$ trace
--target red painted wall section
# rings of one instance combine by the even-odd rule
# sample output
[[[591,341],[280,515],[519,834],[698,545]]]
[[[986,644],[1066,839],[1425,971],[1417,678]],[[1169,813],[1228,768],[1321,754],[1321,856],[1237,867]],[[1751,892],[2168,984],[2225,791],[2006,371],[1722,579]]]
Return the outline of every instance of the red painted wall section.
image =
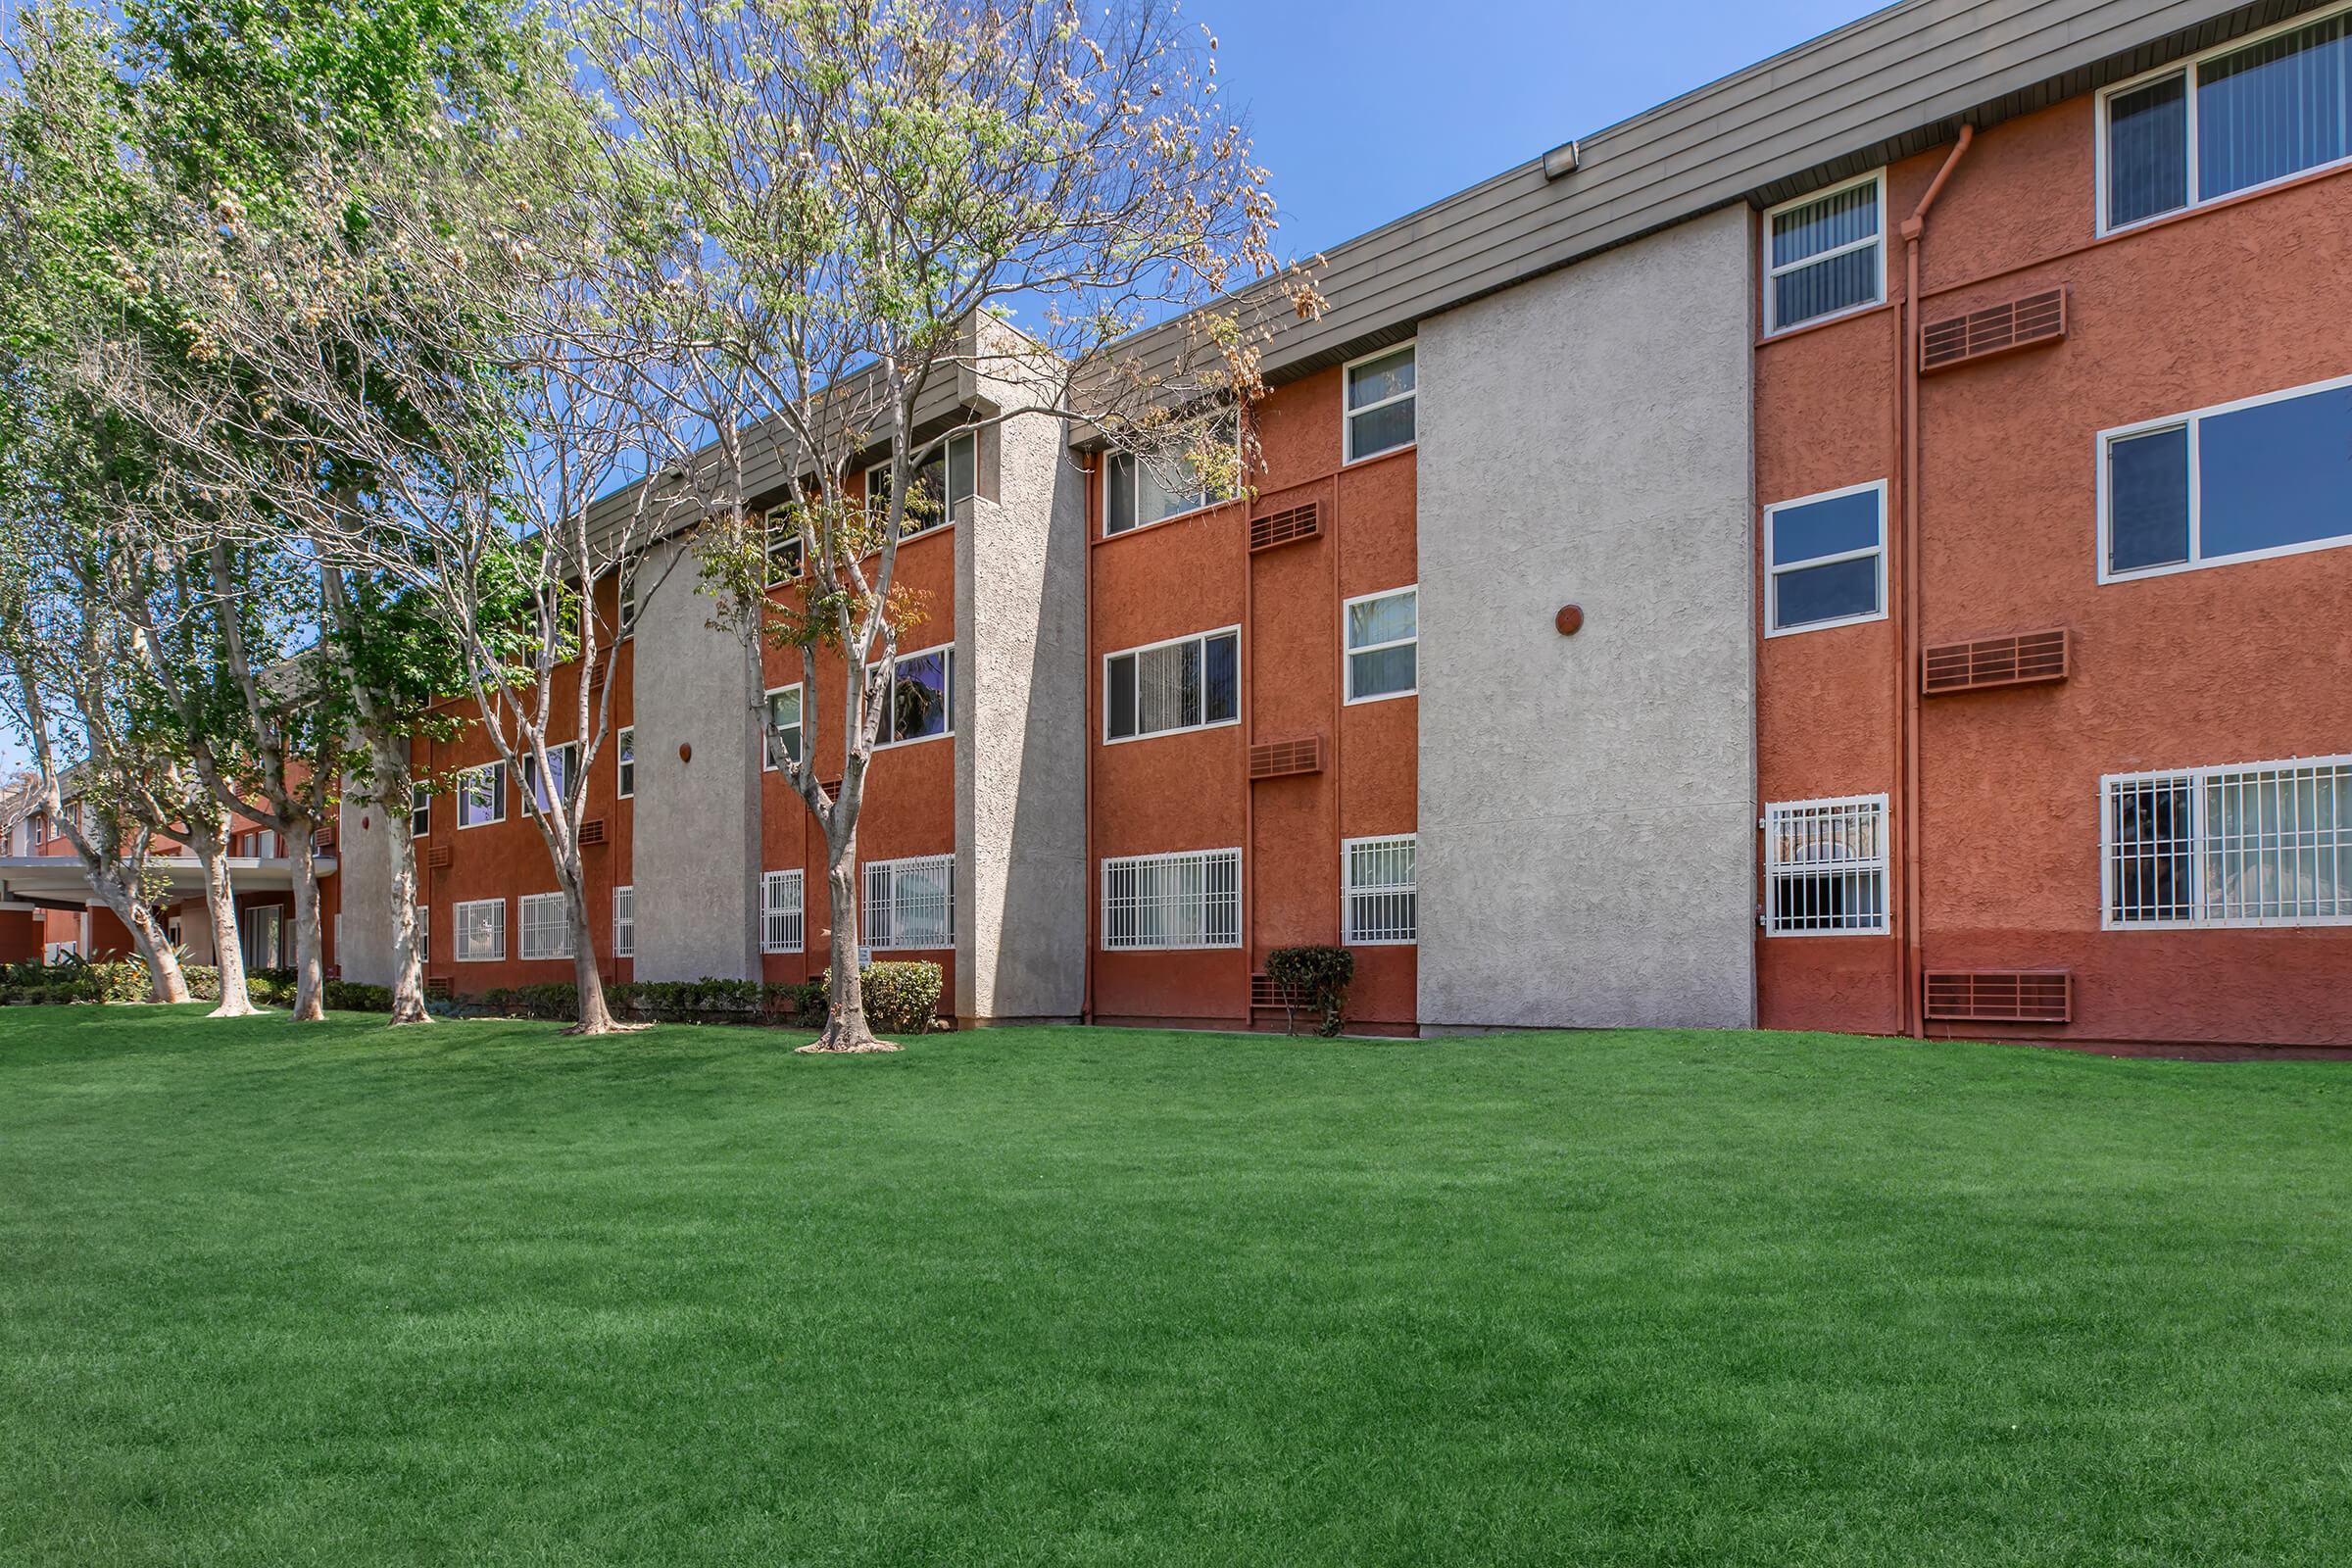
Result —
[[[2352,318],[2339,306],[2352,266],[2352,173],[2339,170],[2100,240],[2094,235],[2094,104],[2086,96],[1985,131],[1960,166],[1931,217],[1923,249],[1923,322],[2063,285],[2071,314],[2066,340],[1927,376],[1921,381],[1922,645],[2064,626],[2074,638],[2072,678],[2054,685],[1925,699],[1921,718],[1921,894],[1927,968],[2068,968],[2077,977],[2076,1022],[2061,1030],[1931,1023],[1936,1034],[2052,1033],[2092,1040],[2352,1045],[2352,928],[2160,931],[2101,930],[2100,777],[2109,773],[2352,753],[2352,549],[2334,549],[2102,585],[2098,581],[2098,431],[2352,373]],[[1893,313],[1882,310],[1762,344],[1757,355],[1757,484],[1760,503],[1895,474]],[[1764,640],[1760,661],[1759,763],[1764,801],[1894,789],[1895,631],[1886,622]],[[1899,980],[1892,939],[1763,939],[1761,1013],[1774,1027],[1893,1028]],[[1910,212],[1942,159],[1941,150],[1889,171],[1889,227]]]
[[[1273,947],[1341,941],[1342,838],[1416,831],[1417,697],[1345,705],[1341,604],[1346,598],[1414,583],[1414,460],[1409,450],[1341,469],[1340,373],[1333,369],[1275,390],[1256,410],[1262,463],[1254,502],[1234,502],[1102,540],[1101,477],[1094,483],[1091,713],[1094,759],[1091,895],[1099,902],[1102,858],[1187,850],[1243,847],[1250,920],[1243,951],[1096,953],[1094,1007],[1099,1019],[1234,1024],[1248,1020],[1250,977]],[[1102,659],[1126,649],[1240,624],[1248,699],[1247,723],[1105,743]],[[1405,1030],[1414,1024],[1413,948],[1359,948],[1349,1016],[1355,1028]],[[1248,743],[1321,737],[1322,773],[1249,783]],[[1322,525],[1316,538],[1250,555],[1248,517],[1313,502]]]
[[[0,963],[38,961],[42,956],[42,926],[36,912],[25,910],[0,912]]]

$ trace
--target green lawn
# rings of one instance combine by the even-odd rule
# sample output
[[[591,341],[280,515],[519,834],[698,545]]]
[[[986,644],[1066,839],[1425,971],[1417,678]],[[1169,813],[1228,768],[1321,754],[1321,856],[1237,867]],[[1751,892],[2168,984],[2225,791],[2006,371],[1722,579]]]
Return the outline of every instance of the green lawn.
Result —
[[[788,1035],[676,1028],[582,1046],[540,1024],[208,1023],[194,1010],[0,1009],[0,1564],[331,1564],[2310,1563],[2352,1555],[2352,1064],[2122,1061],[2017,1048],[1889,1045],[1830,1037],[1628,1034],[1365,1045],[1099,1030],[938,1036],[890,1058],[799,1058]]]

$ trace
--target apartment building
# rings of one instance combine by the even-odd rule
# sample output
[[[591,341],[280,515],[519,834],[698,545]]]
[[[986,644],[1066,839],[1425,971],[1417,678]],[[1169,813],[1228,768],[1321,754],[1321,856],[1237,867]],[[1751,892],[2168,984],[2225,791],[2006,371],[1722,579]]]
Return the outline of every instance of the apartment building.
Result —
[[[956,1017],[1272,1025],[1265,955],[1289,943],[1344,943],[1356,953],[1355,1027],[1403,1034],[1544,1026],[1738,1026],[2095,1040],[2352,1045],[2352,10],[2194,0],[1909,0],[1537,159],[1327,253],[1328,314],[1273,337],[1248,493],[1225,498],[1035,416],[958,436],[939,464],[948,520],[904,543],[900,571],[930,605],[906,646],[860,845],[860,933],[872,953],[941,961]],[[752,661],[710,627],[689,566],[645,602],[615,659],[619,741],[594,762],[598,940],[617,976],[794,978],[821,970],[829,912],[812,826],[760,756],[758,706],[833,714],[844,671]],[[568,976],[545,858],[507,780],[423,807],[430,975],[459,993]],[[369,813],[345,811],[337,956],[356,979],[389,966]],[[956,385],[924,410],[925,436],[1006,406],[984,385]],[[420,760],[436,770],[486,761],[479,737]]]

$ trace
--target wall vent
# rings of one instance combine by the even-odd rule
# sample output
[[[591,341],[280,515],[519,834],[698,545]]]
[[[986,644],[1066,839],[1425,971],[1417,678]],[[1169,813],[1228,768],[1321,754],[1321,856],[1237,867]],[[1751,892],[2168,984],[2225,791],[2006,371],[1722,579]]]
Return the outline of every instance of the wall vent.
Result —
[[[1253,1011],[1285,1011],[1289,1005],[1286,991],[1263,972],[1254,972],[1250,978],[1250,1004]]]
[[[427,854],[427,864],[430,869],[447,869],[452,863],[453,857],[451,847],[445,844],[430,847]]]
[[[313,843],[315,852],[321,855],[332,855],[335,851],[337,839],[335,829],[327,827],[318,830],[314,835]]]
[[[2062,288],[2027,296],[1962,316],[1929,323],[1922,334],[1922,371],[1933,372],[2018,349],[2060,341],[2068,331],[2067,291]]]
[[[604,845],[607,841],[605,820],[601,818],[583,820],[579,825],[578,844],[583,847]]]
[[[1320,735],[1253,744],[1249,753],[1250,776],[1252,780],[1318,773],[1322,768],[1322,740]]]
[[[454,987],[454,981],[452,976],[444,974],[425,977],[423,984],[425,996],[446,1000],[452,998]]]
[[[1923,665],[1923,693],[1931,696],[1984,689],[2066,680],[2071,668],[2069,633],[2062,628],[1930,647],[1925,652]]]
[[[1250,528],[1250,551],[1256,552],[1314,537],[1320,532],[1318,506],[1310,502],[1253,518]]]
[[[2064,1023],[2072,1020],[2072,975],[2064,971],[1930,971],[1926,976],[1926,1017],[1935,1020],[2018,1023]]]

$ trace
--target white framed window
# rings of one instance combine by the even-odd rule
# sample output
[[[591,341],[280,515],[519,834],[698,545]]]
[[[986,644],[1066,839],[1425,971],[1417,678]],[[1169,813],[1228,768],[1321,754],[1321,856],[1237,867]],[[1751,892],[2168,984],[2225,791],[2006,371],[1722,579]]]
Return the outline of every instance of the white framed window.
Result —
[[[1239,627],[1230,627],[1105,655],[1104,660],[1105,744],[1175,732],[1239,723]]]
[[[1348,362],[1343,368],[1344,417],[1344,462],[1350,463],[1416,444],[1417,436],[1417,342],[1410,342]]]
[[[1768,805],[1765,814],[1765,931],[1770,936],[1882,934],[1887,932],[1886,826],[1887,796],[1879,794]]]
[[[453,907],[453,942],[455,962],[503,961],[507,949],[507,908],[505,899],[500,899],[460,902]]]
[[[862,947],[870,952],[946,950],[955,947],[955,856],[945,855],[867,862],[863,868],[864,915]]]
[[[1766,636],[1818,630],[1886,618],[1886,484],[1881,480],[1772,505],[1765,509]]]
[[[804,949],[804,872],[800,869],[765,871],[762,880],[761,952],[773,954],[798,954]]]
[[[456,790],[458,825],[461,830],[504,821],[507,811],[507,769],[503,760],[471,768],[459,775]]]
[[[798,683],[769,690],[766,694],[766,732],[763,748],[763,768],[773,770],[780,766],[779,757],[797,763],[802,754],[803,710],[803,687]]]
[[[2099,582],[2108,582],[2352,545],[2352,375],[2104,431],[2098,436]]]
[[[576,741],[547,748],[550,770],[549,781],[543,786],[540,780],[536,755],[526,752],[520,760],[527,796],[542,812],[552,809],[554,803],[564,797],[567,784],[574,775],[581,745]]]
[[[1110,453],[1104,466],[1103,531],[1106,537],[1192,514],[1235,499],[1231,485],[1203,480],[1198,456],[1190,453],[1147,460],[1134,453]],[[1223,418],[1208,439],[1238,446],[1238,419]]]
[[[634,890],[632,885],[613,888],[612,896],[612,954],[614,958],[634,957]]]
[[[1241,944],[1239,848],[1104,858],[1102,863],[1102,945],[1104,950],[1151,951],[1240,948]]]
[[[413,785],[410,817],[410,829],[413,839],[429,835],[432,801],[431,794],[423,784]]]
[[[954,647],[943,645],[923,651],[903,655],[896,660],[883,695],[883,718],[877,733],[877,747],[889,747],[953,735]]]
[[[419,904],[415,908],[415,942],[419,968],[429,965],[431,959],[430,929],[430,906]]]
[[[2102,780],[2102,925],[2108,929],[2333,925],[2352,923],[2352,755],[2105,776]]]
[[[769,511],[764,516],[765,553],[768,563],[768,582],[771,587],[798,579],[805,569],[804,543],[791,506],[780,506]]]
[[[1417,899],[1415,873],[1417,835],[1344,839],[1344,946],[1411,945],[1417,941]]]
[[[617,640],[628,640],[635,631],[638,609],[637,600],[637,573],[634,567],[624,570],[617,588]]]
[[[1417,694],[1417,590],[1416,586],[1351,598],[1344,604],[1348,705]]]
[[[2096,164],[2098,232],[2110,233],[2177,212],[2259,188],[2352,159],[2352,12],[2340,10],[2315,21],[2298,19],[2105,89],[2098,97]]]
[[[519,957],[524,960],[562,959],[573,956],[573,948],[564,896],[560,892],[522,896],[518,899]]]
[[[924,461],[909,477],[900,533],[903,539],[954,522],[969,513],[965,504],[977,495],[977,444],[975,432],[963,431],[951,436]],[[866,468],[865,491],[869,515],[885,516],[890,500],[891,464],[887,459]]]
[[[1766,334],[1874,307],[1886,301],[1884,171],[1878,171],[1772,208],[1765,215],[1763,298]]]
[[[617,733],[615,745],[616,768],[616,798],[626,800],[634,797],[634,728],[622,727]]]

